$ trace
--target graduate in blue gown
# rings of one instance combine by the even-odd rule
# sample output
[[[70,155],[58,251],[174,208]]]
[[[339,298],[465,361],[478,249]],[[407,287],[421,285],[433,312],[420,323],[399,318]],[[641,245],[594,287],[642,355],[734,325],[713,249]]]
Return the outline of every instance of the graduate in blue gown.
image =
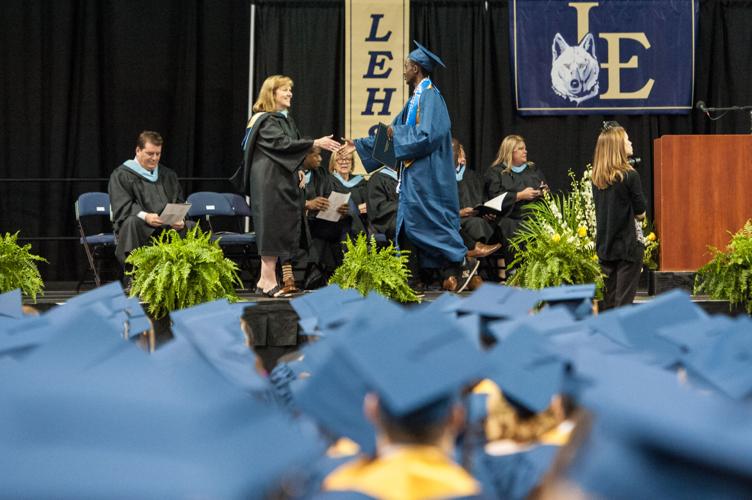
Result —
[[[443,269],[444,286],[454,291],[462,285],[461,281],[469,280],[469,275],[462,276],[464,258],[467,250],[460,235],[459,203],[453,162],[451,124],[444,99],[431,81],[430,74],[439,65],[444,66],[443,62],[434,54],[416,42],[418,48],[410,53],[405,63],[404,78],[413,91],[413,95],[393,121],[388,131],[393,142],[396,159],[400,162],[399,201],[397,216],[397,238],[401,248],[410,250],[417,255],[419,268]],[[358,153],[366,169],[371,170],[380,166],[372,157],[374,136],[347,142],[340,154],[349,153],[354,148]]]

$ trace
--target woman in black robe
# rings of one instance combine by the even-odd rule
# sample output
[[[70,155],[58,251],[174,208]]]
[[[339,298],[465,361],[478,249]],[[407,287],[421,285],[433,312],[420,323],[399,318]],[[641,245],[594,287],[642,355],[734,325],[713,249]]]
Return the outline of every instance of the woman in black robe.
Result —
[[[527,152],[524,138],[517,135],[509,135],[502,140],[496,160],[486,172],[485,181],[486,199],[491,199],[505,192],[515,197],[515,204],[511,212],[507,216],[499,218],[498,222],[505,243],[514,236],[526,215],[523,209],[527,205],[538,200],[548,188],[544,174],[534,163],[527,160]]]
[[[366,232],[367,216],[367,183],[363,176],[353,174],[354,166],[354,158],[352,154],[347,155],[332,155],[329,164],[329,171],[331,175],[332,186],[332,190],[339,193],[351,193],[351,202],[350,227],[346,232],[353,238],[362,232]]]
[[[304,174],[301,166],[306,155],[314,146],[335,152],[341,145],[329,136],[314,140],[302,139],[297,127],[289,112],[292,96],[293,81],[287,76],[273,75],[265,80],[253,109],[254,114],[250,119],[244,143],[244,165],[241,178],[244,190],[250,194],[252,212],[258,250],[261,260],[261,274],[256,286],[256,292],[272,296],[282,296],[297,292],[292,271],[291,259],[301,244],[301,235],[305,229],[304,212]],[[278,284],[276,266],[278,260],[282,261],[283,287]]]

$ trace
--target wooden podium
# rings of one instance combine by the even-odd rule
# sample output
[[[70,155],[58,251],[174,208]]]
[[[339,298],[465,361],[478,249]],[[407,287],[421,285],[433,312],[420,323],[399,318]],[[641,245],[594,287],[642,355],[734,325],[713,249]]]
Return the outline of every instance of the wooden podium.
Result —
[[[739,230],[752,215],[752,135],[675,135],[662,137],[654,141],[654,211],[656,230],[661,242],[659,264],[659,271],[695,271],[710,260],[709,245],[724,249],[730,240],[729,230],[732,234]]]

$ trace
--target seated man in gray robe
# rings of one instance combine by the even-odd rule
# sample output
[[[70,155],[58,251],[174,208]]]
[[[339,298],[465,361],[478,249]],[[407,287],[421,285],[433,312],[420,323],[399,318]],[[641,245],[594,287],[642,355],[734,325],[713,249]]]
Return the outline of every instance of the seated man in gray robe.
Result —
[[[157,132],[144,131],[138,136],[134,159],[126,161],[114,170],[110,177],[108,188],[115,234],[117,241],[115,253],[122,266],[128,254],[135,249],[148,243],[150,237],[158,230],[170,228],[180,231],[185,230],[185,222],[181,221],[171,226],[165,226],[159,215],[168,203],[183,203],[184,199],[177,175],[173,170],[159,164],[164,139]]]

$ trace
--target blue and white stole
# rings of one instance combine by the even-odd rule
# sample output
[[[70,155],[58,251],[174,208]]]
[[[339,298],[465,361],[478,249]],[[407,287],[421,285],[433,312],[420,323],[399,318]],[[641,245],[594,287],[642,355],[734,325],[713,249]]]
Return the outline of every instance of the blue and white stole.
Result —
[[[419,103],[421,95],[425,89],[431,88],[432,84],[430,78],[426,77],[416,87],[409,103],[407,118],[405,124],[414,126],[417,125],[417,115],[419,107]]]
[[[406,125],[415,126],[418,124],[418,114],[420,98],[424,90],[432,88],[432,83],[430,78],[426,77],[417,85],[409,102],[407,116],[405,122]],[[397,189],[397,193],[399,193],[401,184],[402,170],[409,167],[412,164],[413,160],[404,160],[400,169]]]
[[[134,159],[125,161],[124,165],[131,170],[148,181],[152,182],[156,182],[158,179],[158,165],[152,172],[142,166],[138,162],[135,158]]]
[[[359,175],[351,176],[349,180],[345,180],[338,172],[333,172],[333,176],[344,186],[348,188],[352,188],[359,184],[363,179],[363,177]]]
[[[456,181],[460,183],[463,179],[466,168],[466,164],[456,165],[456,171],[455,169],[456,175]]]

